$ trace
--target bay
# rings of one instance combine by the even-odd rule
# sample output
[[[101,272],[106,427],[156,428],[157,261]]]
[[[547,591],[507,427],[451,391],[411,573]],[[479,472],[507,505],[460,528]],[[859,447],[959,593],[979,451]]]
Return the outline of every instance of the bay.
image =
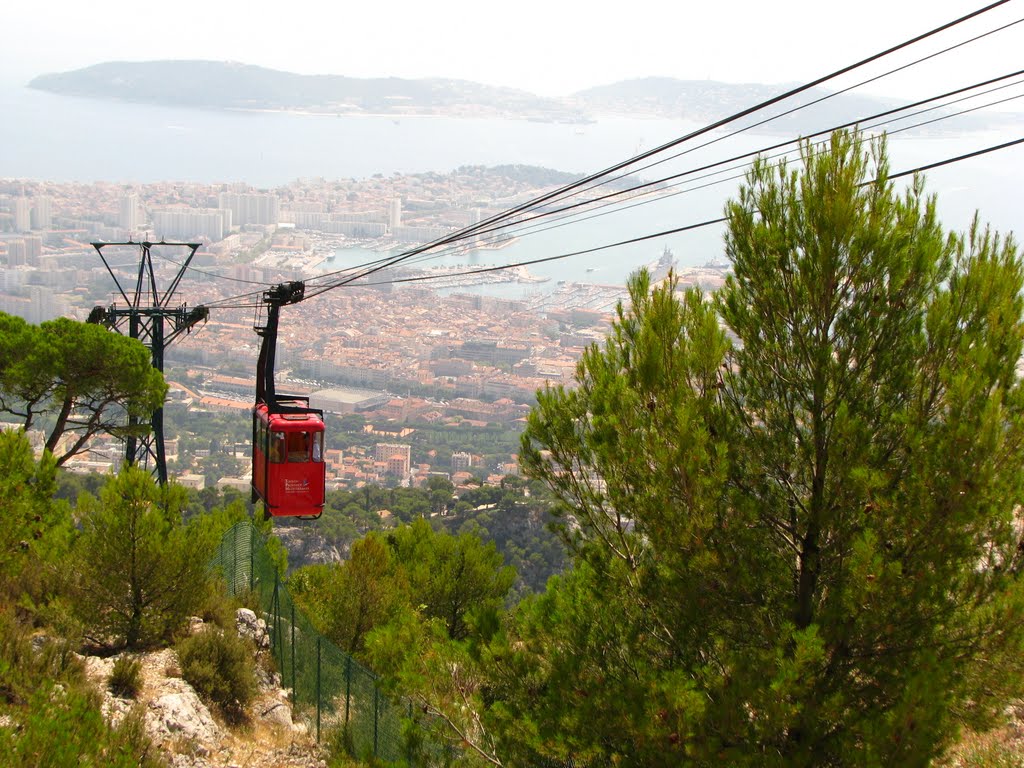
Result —
[[[6,86],[0,92],[0,174],[1,178],[74,182],[108,181],[128,184],[173,181],[209,183],[245,182],[261,189],[282,186],[300,178],[337,179],[428,172],[446,173],[463,165],[531,164],[581,174],[591,173],[692,131],[697,125],[680,120],[607,117],[585,126],[510,119],[317,115],[275,112],[209,111],[75,98]],[[721,216],[726,199],[736,192],[743,171],[737,167],[714,178],[691,181],[687,192],[615,213],[602,211],[571,227],[555,220],[535,224],[530,235],[501,250],[444,256],[438,263],[476,267],[548,258],[698,223]],[[1020,147],[928,171],[928,189],[939,194],[939,213],[948,228],[966,229],[976,209],[999,230],[1023,229],[1017,188],[1024,172],[1024,151]],[[710,226],[532,266],[530,272],[550,279],[620,284],[632,270],[657,258],[665,246],[673,250],[681,264],[694,265],[723,258],[721,226]],[[954,129],[939,136],[893,136],[889,142],[893,171],[936,162],[1016,137],[992,132],[956,133]],[[779,138],[745,134],[729,138],[720,133],[708,137],[716,143],[639,173],[643,178],[658,178],[776,143]],[[335,269],[380,258],[381,253],[345,248],[328,267]]]

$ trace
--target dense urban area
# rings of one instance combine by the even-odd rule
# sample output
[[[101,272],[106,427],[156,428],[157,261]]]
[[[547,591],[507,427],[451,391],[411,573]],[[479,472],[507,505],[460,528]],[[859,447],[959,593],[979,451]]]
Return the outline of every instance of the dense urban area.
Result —
[[[422,265],[395,268],[375,276],[373,287],[344,286],[284,312],[278,351],[280,385],[327,412],[329,445],[325,454],[329,490],[351,490],[370,484],[425,487],[430,477],[441,475],[458,485],[471,481],[495,483],[517,472],[517,436],[537,390],[548,384],[569,384],[583,348],[604,338],[615,303],[624,296],[624,286],[581,282],[553,285],[521,268],[482,275],[457,276],[464,268]],[[335,254],[354,248],[381,256],[438,238],[538,195],[570,178],[567,174],[530,167],[508,166],[495,168],[467,167],[454,172],[332,181],[310,178],[274,190],[257,190],[243,184],[164,183],[140,185],[4,181],[0,191],[0,310],[36,323],[62,315],[84,320],[95,305],[125,303],[92,242],[159,241],[201,243],[174,300],[193,306],[259,290],[266,284],[307,279],[343,268]],[[251,308],[214,308],[206,321],[167,350],[167,448],[170,465],[179,482],[190,487],[248,488],[249,424],[258,344]],[[118,462],[123,449],[115,439],[100,436],[66,465],[74,471],[105,471]],[[103,251],[122,285],[135,287],[139,247],[115,246]],[[481,236],[464,247],[466,263],[498,263],[510,237]],[[160,291],[172,280],[189,249],[153,246],[154,263]],[[720,285],[723,269],[711,267],[687,270],[682,284]],[[488,283],[523,283],[521,298],[503,298],[479,290]],[[650,266],[662,278],[674,261],[667,251]],[[429,281],[398,284],[396,278],[429,277]]]

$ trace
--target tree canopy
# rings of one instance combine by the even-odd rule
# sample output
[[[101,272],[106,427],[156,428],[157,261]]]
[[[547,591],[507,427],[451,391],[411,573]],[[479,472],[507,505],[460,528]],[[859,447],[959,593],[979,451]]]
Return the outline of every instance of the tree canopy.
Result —
[[[77,508],[83,526],[72,552],[76,575],[76,609],[96,642],[133,648],[170,637],[206,599],[209,557],[231,515],[239,512],[228,510],[215,519],[203,515],[186,526],[181,519],[189,498],[185,489],[174,484],[160,486],[141,468],[126,467],[103,487],[99,500],[83,495]]]
[[[0,531],[0,589],[15,589],[23,570],[29,563],[46,557],[54,544],[62,545],[68,536],[71,526],[70,514],[67,504],[55,499],[57,484],[57,470],[52,456],[45,455],[37,461],[27,437],[19,431],[0,431],[0,518],[4,521]]]
[[[522,463],[555,492],[577,566],[523,606],[492,654],[496,719],[508,754],[646,766],[720,763],[762,765],[927,764],[966,726],[983,727],[999,717],[1011,692],[1019,692],[1024,616],[1020,522],[1024,452],[1024,390],[1016,370],[1022,352],[1022,266],[1014,244],[975,223],[966,235],[945,233],[919,178],[901,193],[889,179],[884,142],[865,150],[860,135],[840,132],[823,148],[804,145],[798,169],[758,160],[728,211],[726,249],[734,270],[718,295],[676,294],[674,279],[653,288],[643,272],[630,282],[630,305],[621,308],[607,344],[587,350],[577,369],[578,387],[542,391],[523,438]]]
[[[388,532],[372,532],[352,546],[350,558],[343,563],[327,566],[309,566],[294,573],[291,582],[298,600],[312,615],[325,634],[347,652],[357,654],[363,650],[368,633],[392,620],[403,610],[412,610],[439,621],[449,639],[462,640],[470,634],[469,617],[475,612],[493,612],[501,608],[515,579],[514,569],[503,565],[503,559],[493,543],[486,544],[468,533],[456,536],[435,530],[422,518]]]
[[[162,375],[152,367],[150,353],[140,342],[110,331],[101,326],[60,318],[34,326],[16,317],[0,313],[0,413],[15,417],[24,429],[42,428],[46,430],[45,444],[61,465],[84,448],[91,437],[101,432],[122,436],[129,433],[129,416],[145,421],[163,402],[167,388]]]

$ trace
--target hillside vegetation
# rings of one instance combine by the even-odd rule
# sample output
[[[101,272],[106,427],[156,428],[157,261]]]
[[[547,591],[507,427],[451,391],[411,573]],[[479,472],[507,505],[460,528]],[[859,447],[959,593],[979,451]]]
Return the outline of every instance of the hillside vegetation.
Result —
[[[734,272],[719,293],[679,292],[674,277],[654,286],[646,271],[634,276],[605,343],[586,350],[572,386],[541,391],[519,451],[528,481],[482,492],[457,527],[448,523],[449,488],[438,485],[418,501],[388,488],[345,497],[339,515],[368,525],[354,534],[346,561],[295,568],[287,587],[320,632],[380,674],[382,685],[429,729],[406,728],[402,747],[417,765],[757,766],[1016,765],[1022,760],[1004,729],[1024,686],[1024,524],[1024,386],[1017,370],[1024,344],[1024,267],[1014,242],[977,224],[965,235],[944,231],[920,178],[901,192],[890,182],[884,144],[837,132],[827,147],[804,146],[800,162],[779,168],[758,161],[729,209],[726,248]],[[160,649],[182,642],[198,614],[215,624],[226,609],[204,564],[225,527],[246,515],[243,500],[206,506],[130,467],[72,503],[58,499],[55,459],[34,457],[22,433],[0,433],[0,589],[0,745],[22,765],[59,764],[69,743],[94,764],[135,764],[151,757],[144,733],[128,718],[111,727],[76,670],[72,650]],[[496,545],[478,535],[529,513],[528,484],[542,484],[569,566],[542,584],[520,584]],[[231,703],[252,693],[235,643],[219,633],[177,646],[197,685],[227,721],[238,715]],[[398,515],[371,527],[373,494],[387,494]],[[346,760],[346,725],[339,722],[329,736],[334,761]],[[121,664],[118,690],[133,690],[131,667]],[[281,549],[275,576],[287,573]]]

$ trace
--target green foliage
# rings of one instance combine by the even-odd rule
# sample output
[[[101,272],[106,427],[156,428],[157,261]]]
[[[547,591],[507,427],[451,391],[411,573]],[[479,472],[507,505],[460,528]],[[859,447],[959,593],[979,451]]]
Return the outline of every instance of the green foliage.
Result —
[[[368,537],[356,543],[352,548],[350,559],[341,564],[330,566],[314,566],[297,571],[290,581],[294,597],[322,633],[347,653],[357,655],[362,651],[366,634],[373,628],[390,620],[403,606],[408,605],[408,585],[406,575],[394,567],[388,547],[380,539]]]
[[[243,500],[237,498],[229,502],[217,503],[222,500],[218,497],[210,508],[186,517],[187,524],[190,538],[195,542],[200,549],[212,553],[219,544],[225,532],[237,523],[250,518],[247,508]]]
[[[485,668],[480,665],[476,654],[478,634],[468,641],[453,640],[443,619],[426,617],[421,612],[405,608],[390,622],[373,630],[366,639],[366,656],[380,676],[384,690],[396,696],[408,697],[416,714],[415,725],[410,721],[406,730],[407,751],[413,764],[435,764],[440,755],[446,755],[449,763],[477,765],[480,759],[492,763],[496,758],[496,741],[480,720],[488,678]],[[475,612],[474,619],[483,614]]]
[[[54,497],[67,501],[72,504],[77,503],[78,496],[84,493],[97,495],[106,479],[106,475],[96,472],[92,472],[84,474],[63,470],[58,472],[57,477],[58,486]]]
[[[385,533],[372,533],[352,546],[351,559],[337,566],[316,566],[298,569],[288,582],[294,599],[328,638],[350,653],[368,661],[382,677],[388,691],[413,698],[416,711],[427,716],[433,736],[429,744],[417,740],[420,729],[409,729],[409,750],[431,750],[443,743],[460,752],[463,746],[478,755],[494,753],[490,737],[481,731],[479,715],[486,676],[477,663],[476,649],[491,636],[515,578],[514,569],[505,566],[495,546],[466,533],[456,536],[434,530],[426,520],[420,519]]]
[[[81,666],[75,658],[70,644],[63,640],[43,641],[38,650],[34,649],[30,630],[17,621],[12,611],[6,608],[0,608],[0,704],[24,704],[43,680],[68,684],[80,680],[82,676]]]
[[[16,417],[27,431],[47,421],[46,447],[56,454],[58,466],[84,448],[90,437],[100,432],[122,435],[128,434],[125,415],[145,421],[162,404],[167,388],[161,374],[152,367],[149,351],[138,341],[110,331],[104,327],[60,318],[33,327],[16,317],[0,314],[0,412]],[[65,436],[71,437],[66,445],[61,442]]]
[[[652,290],[645,273],[635,278],[605,347],[588,349],[577,367],[578,388],[542,391],[524,436],[521,455],[528,472],[553,490],[577,567],[519,610],[516,620],[488,649],[494,699],[489,715],[502,731],[502,749],[524,761],[549,758],[636,765],[925,765],[941,752],[963,725],[982,728],[994,720],[1023,679],[1019,651],[1024,634],[1020,536],[1015,515],[1024,491],[1024,389],[1015,370],[1024,340],[1022,268],[1015,246],[975,224],[967,236],[944,234],[919,179],[901,196],[889,181],[883,143],[865,155],[853,134],[836,133],[827,152],[804,147],[800,172],[756,162],[737,200],[729,204],[726,247],[735,271],[713,301],[692,290],[678,299],[672,281]]]
[[[22,431],[1,431],[0,436],[0,518],[5,522],[0,529],[0,586],[12,591],[22,588],[27,570],[40,569],[46,561],[58,554],[66,547],[71,528],[69,511],[66,505],[52,500],[56,487],[56,465],[51,455],[45,454],[38,462],[34,456],[29,441]],[[38,590],[32,589],[33,596],[38,597]]]
[[[485,486],[461,493],[452,513],[436,522],[445,529],[462,534],[468,534],[495,545],[507,564],[516,570],[517,577],[512,591],[515,597],[543,590],[550,576],[563,572],[567,566],[566,549],[557,531],[552,529],[556,520],[551,513],[551,499],[544,490],[528,489],[520,478],[506,477],[501,487]]]
[[[178,485],[158,486],[149,474],[140,469],[128,467],[105,484],[99,500],[83,496],[78,506],[83,531],[72,552],[79,576],[77,608],[91,638],[103,643],[124,643],[129,649],[169,638],[201,604],[208,579],[206,564],[213,553],[214,531],[200,523],[186,527],[180,520],[188,496]]]
[[[479,538],[466,534],[455,536],[436,532],[426,520],[420,519],[407,526],[399,527],[383,537],[408,580],[410,605],[419,606],[425,615],[442,621],[448,636],[454,640],[464,640],[469,634],[468,615],[473,611],[495,611],[501,608],[515,578],[514,569],[503,566],[503,559],[493,544],[484,544]]]
[[[115,661],[108,683],[108,688],[115,696],[134,699],[141,692],[143,684],[141,673],[141,661],[126,654],[118,657]]]
[[[258,517],[252,521],[258,532],[264,536],[268,554],[274,567],[279,575],[283,577],[288,571],[288,552],[280,538],[273,535],[273,518]]]
[[[224,583],[217,578],[207,583],[207,590],[197,614],[205,623],[213,625],[225,630],[229,630],[235,628],[237,611],[240,607],[245,607],[241,598],[226,593]]]
[[[151,753],[151,746],[145,735],[140,714],[132,713],[116,728],[109,727],[103,717],[97,696],[85,679],[82,666],[66,641],[50,638],[34,642],[28,629],[17,622],[11,612],[0,609],[0,714],[11,719],[13,727],[0,727],[0,750],[4,765],[14,768],[62,768],[69,765],[155,768],[161,764]]]
[[[184,639],[176,645],[183,677],[207,703],[215,705],[227,719],[237,722],[244,718],[245,709],[256,695],[257,689],[255,673],[255,649],[249,642],[230,631],[208,630]]]
[[[338,565],[306,567],[295,572],[289,581],[293,594],[324,634],[348,653],[359,655],[363,649],[366,634],[375,628],[387,624],[405,609],[420,611],[426,619],[440,619],[450,639],[463,640],[470,634],[470,618],[473,612],[494,611],[502,607],[515,577],[514,569],[502,566],[502,558],[493,544],[485,544],[476,537],[466,534],[455,536],[435,530],[423,519],[384,534],[372,533],[352,546],[350,559]]]
[[[98,768],[157,768],[164,763],[152,753],[152,747],[145,733],[141,712],[130,713],[116,729],[107,725],[95,696],[83,690],[66,691],[45,685],[34,692],[28,704],[20,713],[17,730],[0,728],[0,753],[4,754],[4,764],[12,768],[64,768],[71,765]]]
[[[391,518],[383,522],[376,512],[387,508],[399,521],[412,522],[430,513],[433,527],[454,535],[469,534],[494,544],[506,562],[518,573],[512,594],[519,595],[541,590],[550,576],[563,570],[567,563],[565,549],[559,537],[549,526],[553,519],[550,513],[551,498],[540,485],[529,489],[520,478],[507,478],[501,487],[485,486],[469,491],[462,491],[458,502],[452,502],[450,482],[432,477],[426,489],[389,489],[369,485],[357,491],[331,491],[327,493],[325,510],[317,525],[317,533],[342,552],[347,552],[355,541],[371,532],[388,529]]]

